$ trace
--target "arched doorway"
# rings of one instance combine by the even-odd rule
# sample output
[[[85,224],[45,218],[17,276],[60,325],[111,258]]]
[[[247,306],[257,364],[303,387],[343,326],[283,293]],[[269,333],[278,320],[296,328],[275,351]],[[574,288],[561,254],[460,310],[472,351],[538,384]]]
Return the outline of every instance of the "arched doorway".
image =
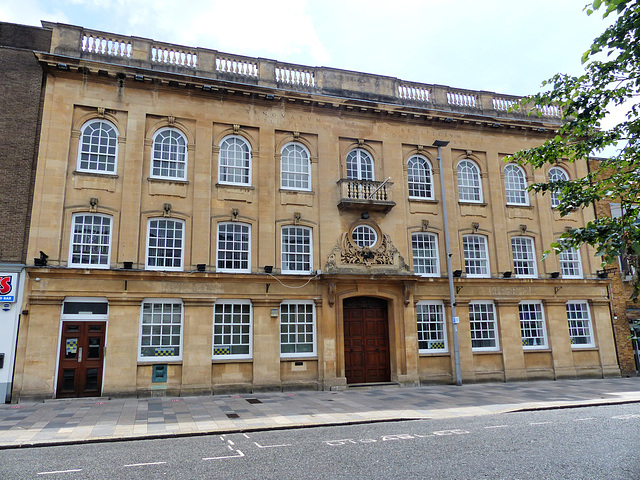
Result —
[[[348,384],[359,383],[388,382],[390,378],[389,328],[388,321],[387,302],[381,299],[369,297],[354,297],[343,300],[343,309],[344,340],[345,362],[345,374]]]

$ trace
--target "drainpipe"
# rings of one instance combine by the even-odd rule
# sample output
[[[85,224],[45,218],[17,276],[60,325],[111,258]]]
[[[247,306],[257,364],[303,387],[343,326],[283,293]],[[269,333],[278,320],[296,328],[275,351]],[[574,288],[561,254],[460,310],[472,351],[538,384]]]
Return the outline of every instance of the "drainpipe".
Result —
[[[455,369],[456,385],[461,386],[462,384],[460,356],[458,328],[459,320],[456,313],[456,307],[455,290],[453,280],[453,276],[451,256],[452,256],[450,244],[449,228],[445,190],[444,173],[442,162],[441,148],[448,145],[450,141],[437,140],[432,144],[438,148],[438,154],[437,158],[440,175],[441,191],[443,211],[447,269],[451,309]]]

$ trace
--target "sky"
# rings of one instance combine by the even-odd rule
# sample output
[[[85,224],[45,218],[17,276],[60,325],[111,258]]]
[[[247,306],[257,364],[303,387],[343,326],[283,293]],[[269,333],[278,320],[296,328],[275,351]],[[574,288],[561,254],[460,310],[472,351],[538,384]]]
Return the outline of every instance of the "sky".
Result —
[[[0,21],[39,26],[41,20],[77,25],[89,29],[148,38],[167,43],[208,48],[227,53],[266,58],[309,66],[322,66],[390,76],[409,81],[517,95],[533,94],[540,90],[542,81],[559,72],[577,75],[582,72],[581,57],[593,40],[608,25],[598,11],[590,17],[583,10],[586,0],[226,0],[0,0]]]

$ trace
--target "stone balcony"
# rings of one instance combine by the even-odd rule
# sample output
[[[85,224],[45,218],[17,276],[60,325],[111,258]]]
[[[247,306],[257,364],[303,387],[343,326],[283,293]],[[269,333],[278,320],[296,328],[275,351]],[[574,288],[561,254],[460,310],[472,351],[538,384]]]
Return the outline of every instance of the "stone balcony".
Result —
[[[340,199],[338,203],[338,209],[343,210],[354,209],[358,210],[377,211],[388,213],[396,204],[391,197],[393,183],[386,180],[384,182],[348,179],[340,179],[338,183],[340,190]]]
[[[529,123],[557,125],[562,124],[562,113],[559,107],[553,106],[539,107],[537,115],[529,116],[530,108],[514,112],[509,109],[519,101],[520,97],[484,91],[465,90],[440,85],[411,82],[391,77],[323,67],[313,67],[286,63],[275,60],[230,54],[208,49],[168,44],[149,39],[90,30],[77,26],[43,22],[44,27],[52,30],[52,41],[50,54],[95,62],[172,74],[189,76],[203,89],[211,89],[214,81],[257,86],[275,90],[265,95],[278,95],[278,91],[296,92],[361,100],[363,109],[375,102],[436,111],[446,119],[446,111],[455,114],[488,116],[494,119],[492,125],[498,126],[501,119],[525,120]]]

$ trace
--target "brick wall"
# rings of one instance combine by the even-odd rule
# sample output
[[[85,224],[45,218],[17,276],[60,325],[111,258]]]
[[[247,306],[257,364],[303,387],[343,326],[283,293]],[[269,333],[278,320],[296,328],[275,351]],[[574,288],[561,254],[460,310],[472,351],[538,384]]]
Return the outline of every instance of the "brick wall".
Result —
[[[48,51],[51,38],[51,31],[40,28],[4,23],[0,23],[0,97],[2,105],[0,120],[0,190],[3,194],[3,210],[0,216],[0,263],[25,263],[28,236],[39,134],[43,87],[43,73],[34,55],[33,50]]]

